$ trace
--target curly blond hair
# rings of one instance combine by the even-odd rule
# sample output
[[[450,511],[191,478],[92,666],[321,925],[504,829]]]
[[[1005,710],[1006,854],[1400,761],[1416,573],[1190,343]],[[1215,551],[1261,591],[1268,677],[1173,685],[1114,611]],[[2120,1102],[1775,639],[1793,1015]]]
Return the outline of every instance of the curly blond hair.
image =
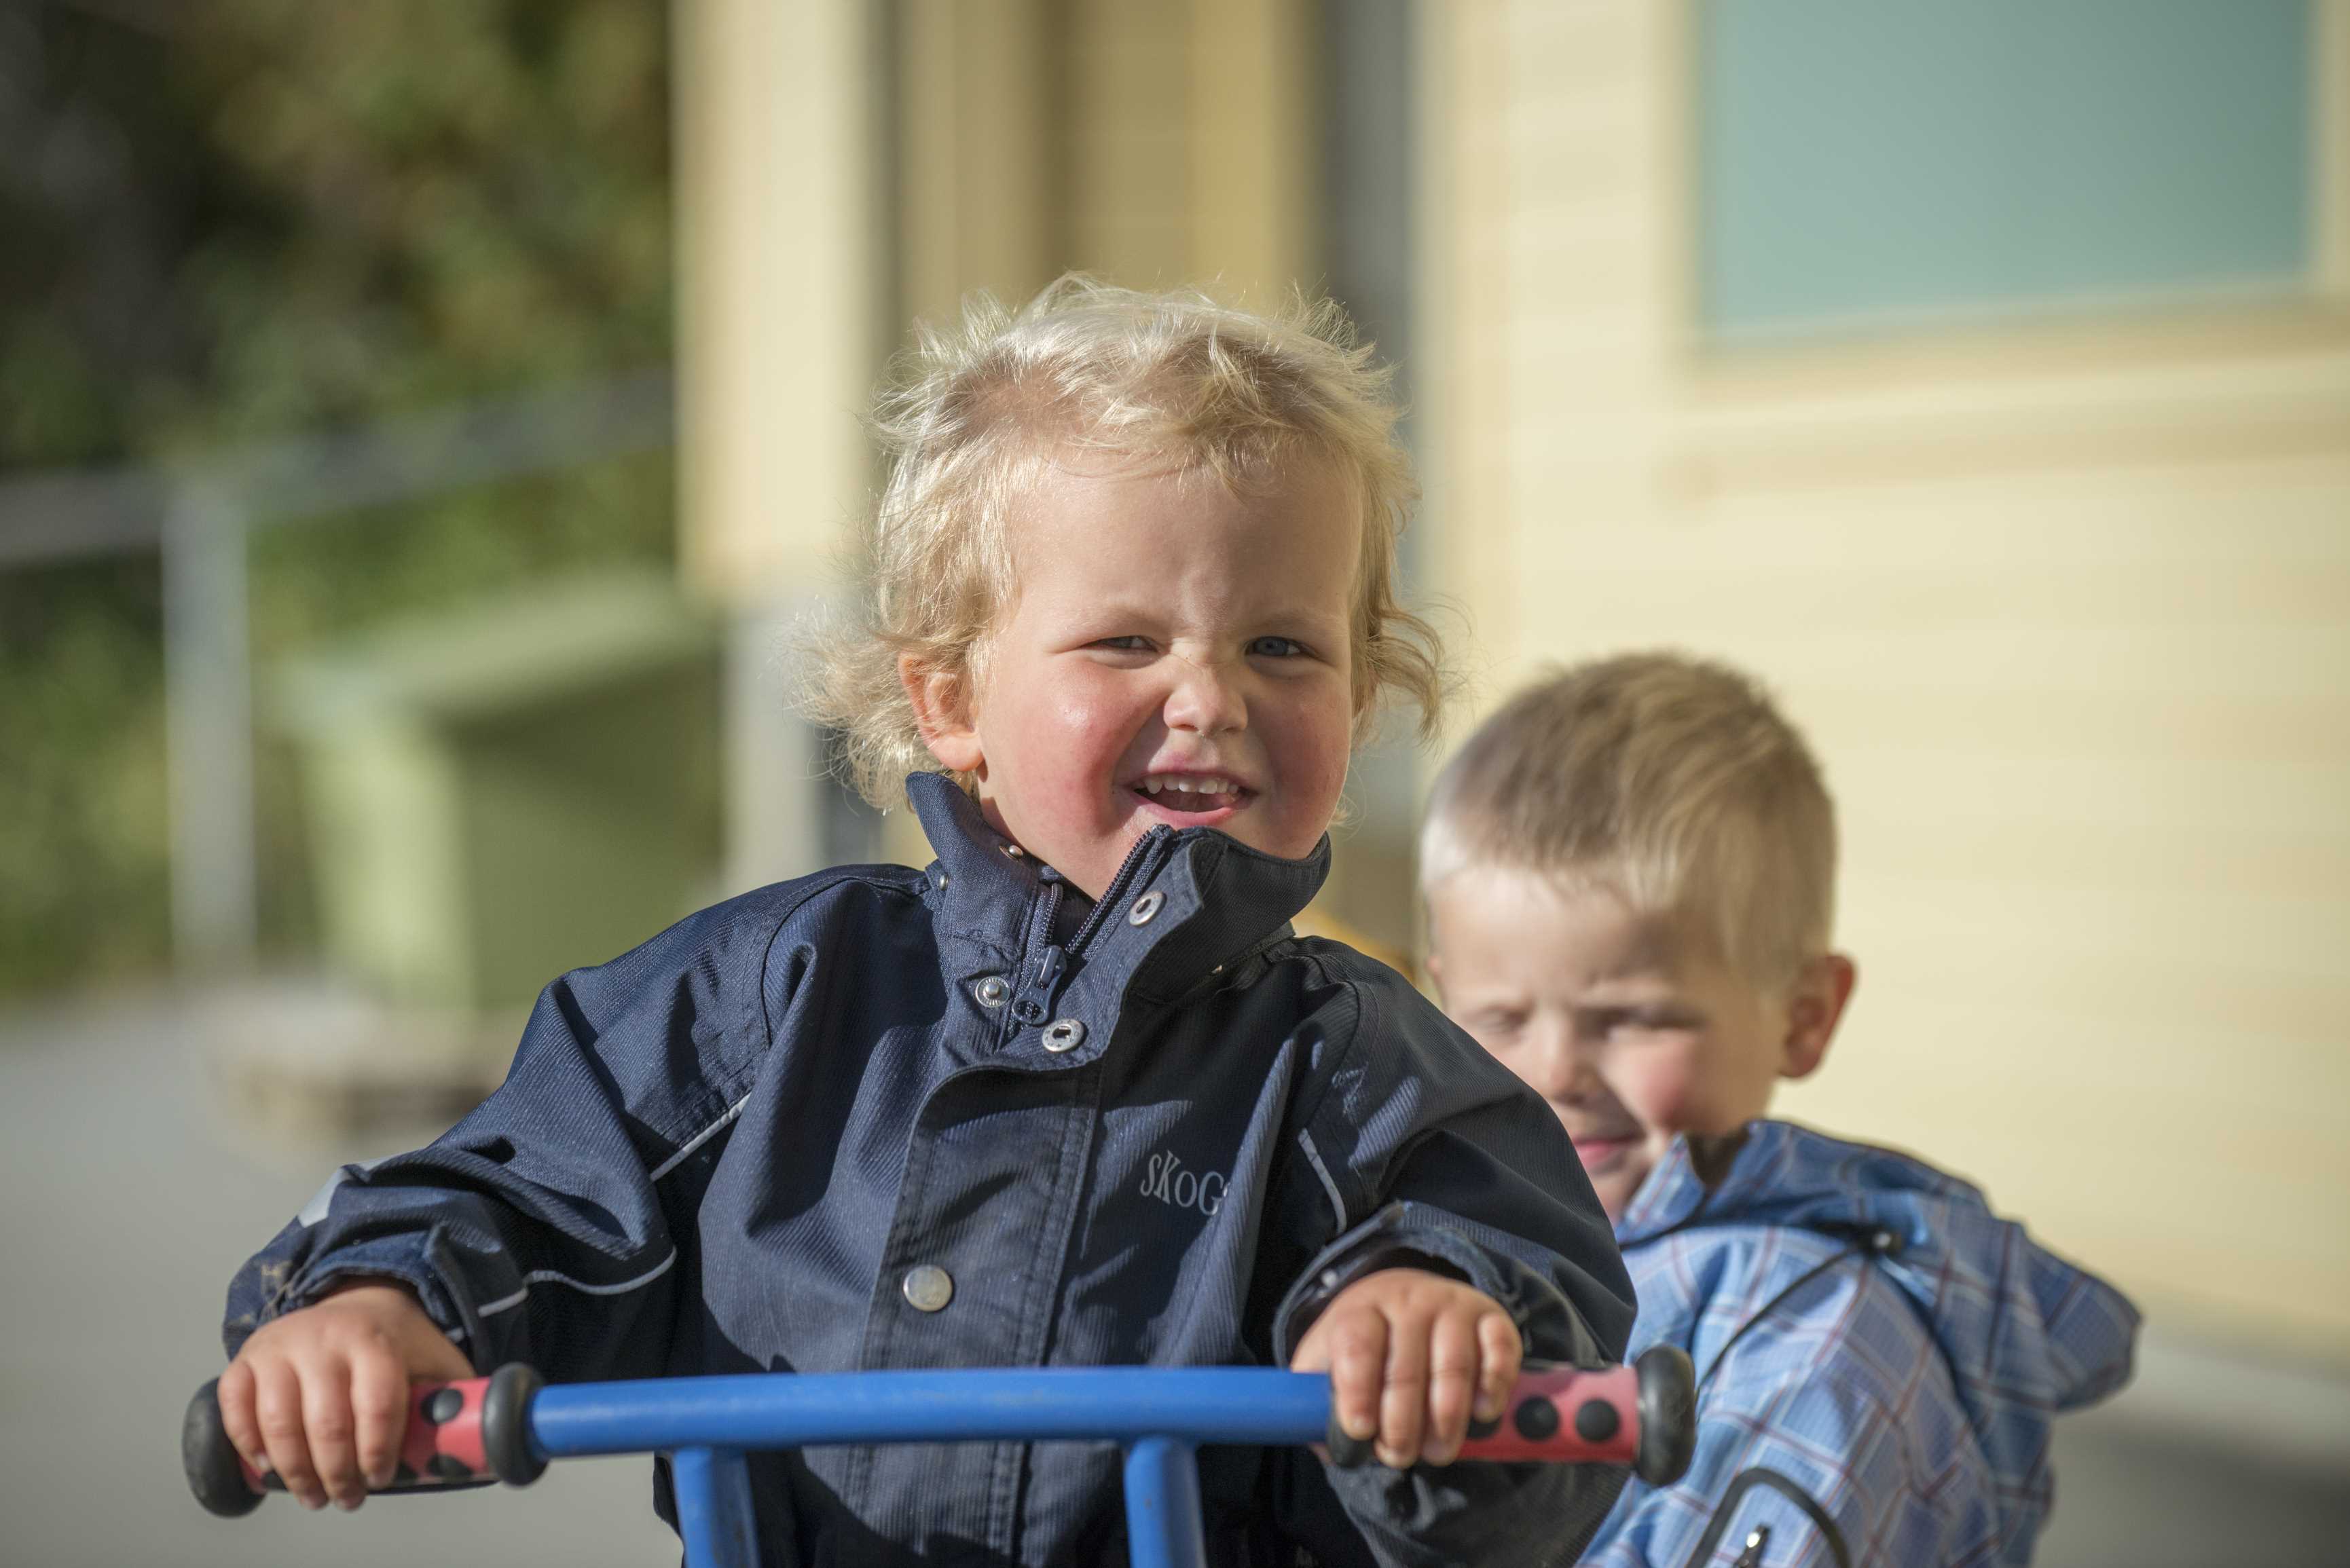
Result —
[[[982,680],[985,641],[1014,591],[1009,524],[1017,501],[1054,456],[1074,450],[1173,463],[1185,472],[1205,471],[1233,490],[1266,484],[1300,461],[1328,462],[1354,489],[1365,534],[1352,626],[1357,740],[1367,734],[1391,696],[1416,707],[1422,738],[1433,732],[1449,683],[1436,632],[1399,600],[1397,545],[1418,492],[1398,438],[1388,378],[1335,304],[1303,300],[1270,317],[1220,306],[1199,292],[1136,293],[1071,274],[1015,311],[981,296],[952,331],[922,327],[876,404],[871,425],[889,461],[887,485],[858,537],[860,593],[852,625],[829,627],[808,642],[812,677],[803,706],[840,735],[840,761],[857,789],[878,807],[900,804],[907,773],[941,770],[925,747],[899,672],[902,655],[957,680]]]

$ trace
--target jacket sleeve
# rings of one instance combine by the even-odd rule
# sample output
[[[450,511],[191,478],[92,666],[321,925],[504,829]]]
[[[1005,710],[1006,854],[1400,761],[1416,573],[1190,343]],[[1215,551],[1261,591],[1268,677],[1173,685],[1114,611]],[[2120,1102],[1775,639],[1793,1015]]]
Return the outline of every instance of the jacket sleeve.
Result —
[[[674,1317],[679,1255],[671,1220],[683,1187],[703,1178],[767,1043],[764,951],[776,923],[744,920],[723,906],[692,918],[613,962],[558,978],[539,996],[504,1085],[442,1137],[421,1150],[340,1170],[231,1283],[224,1340],[232,1356],[260,1324],[316,1302],[339,1281],[357,1276],[391,1277],[413,1288],[427,1313],[484,1373],[506,1361],[527,1360],[556,1381],[654,1374],[661,1370]]]
[[[1275,1350],[1284,1364],[1315,1316],[1349,1282],[1378,1269],[1408,1265],[1455,1274],[1506,1308],[1521,1330],[1528,1359],[1595,1365],[1619,1359],[1633,1320],[1632,1293],[1606,1219],[1549,1108],[1395,976],[1350,985],[1305,1026],[1322,1030],[1327,1085],[1307,1110],[1298,1142],[1336,1216],[1336,1234],[1295,1282],[1275,1314]],[[1397,1472],[1374,1465],[1349,1471],[1326,1467],[1328,1482],[1380,1564],[1509,1563],[1518,1568],[1572,1563],[1621,1488],[1622,1472],[1594,1468],[1481,1462]]]
[[[1764,1537],[1754,1560],[1761,1568],[1938,1568],[1999,1558],[1996,1489],[1939,1353],[1902,1303],[1870,1299],[1887,1287],[1863,1275],[1858,1282],[1798,1303],[1790,1330],[1731,1344],[1718,1371],[1704,1376],[1696,1451],[1683,1480],[1665,1490],[1631,1482],[1607,1521],[1591,1563],[1612,1568],[1683,1568],[1711,1535],[1716,1542],[1701,1561],[1721,1568],[1735,1560],[1759,1529]]]

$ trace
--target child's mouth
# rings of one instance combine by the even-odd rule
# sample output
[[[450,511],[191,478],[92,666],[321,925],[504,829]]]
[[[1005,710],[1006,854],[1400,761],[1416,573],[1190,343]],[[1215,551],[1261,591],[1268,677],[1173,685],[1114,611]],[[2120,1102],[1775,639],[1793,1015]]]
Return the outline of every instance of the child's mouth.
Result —
[[[1233,780],[1216,775],[1152,774],[1126,787],[1151,815],[1170,825],[1180,826],[1214,826],[1229,817],[1250,799],[1254,793]]]
[[[1601,1137],[1580,1135],[1570,1138],[1586,1172],[1592,1174],[1603,1173],[1620,1164],[1639,1142],[1638,1137],[1627,1135]]]

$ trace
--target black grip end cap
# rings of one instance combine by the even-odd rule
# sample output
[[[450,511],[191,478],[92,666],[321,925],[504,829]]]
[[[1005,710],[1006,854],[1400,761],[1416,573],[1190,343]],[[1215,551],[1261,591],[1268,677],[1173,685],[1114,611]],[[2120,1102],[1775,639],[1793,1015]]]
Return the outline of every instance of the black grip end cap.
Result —
[[[242,1517],[259,1506],[263,1497],[246,1483],[238,1456],[224,1429],[217,1397],[217,1378],[205,1383],[192,1399],[182,1421],[182,1465],[193,1497],[210,1512],[223,1518]]]
[[[1637,1397],[1640,1427],[1634,1468],[1640,1480],[1656,1487],[1669,1486],[1685,1475],[1692,1459],[1696,1440],[1694,1371],[1688,1355],[1676,1346],[1659,1344],[1642,1354],[1636,1362]]]
[[[1353,1438],[1344,1429],[1334,1411],[1327,1425],[1325,1444],[1333,1465],[1343,1469],[1361,1469],[1372,1463],[1375,1456],[1374,1440]]]
[[[501,1480],[514,1486],[527,1486],[544,1473],[547,1461],[529,1442],[530,1404],[546,1381],[536,1369],[523,1363],[509,1363],[493,1373],[484,1401],[482,1428],[484,1450],[492,1472]]]

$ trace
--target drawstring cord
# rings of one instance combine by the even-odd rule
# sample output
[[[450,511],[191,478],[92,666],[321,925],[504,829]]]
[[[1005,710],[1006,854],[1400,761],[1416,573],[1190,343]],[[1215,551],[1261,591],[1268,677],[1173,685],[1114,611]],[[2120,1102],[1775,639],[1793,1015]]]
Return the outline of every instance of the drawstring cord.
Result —
[[[1848,1545],[1835,1521],[1810,1494],[1784,1474],[1763,1467],[1754,1467],[1740,1472],[1731,1483],[1697,1546],[1686,1562],[1687,1568],[1701,1568],[1718,1547],[1739,1505],[1748,1492],[1761,1487],[1780,1492],[1808,1518],[1827,1545],[1837,1568],[1853,1568]],[[1758,1526],[1732,1568],[1761,1568],[1761,1551],[1770,1539],[1767,1526]]]

